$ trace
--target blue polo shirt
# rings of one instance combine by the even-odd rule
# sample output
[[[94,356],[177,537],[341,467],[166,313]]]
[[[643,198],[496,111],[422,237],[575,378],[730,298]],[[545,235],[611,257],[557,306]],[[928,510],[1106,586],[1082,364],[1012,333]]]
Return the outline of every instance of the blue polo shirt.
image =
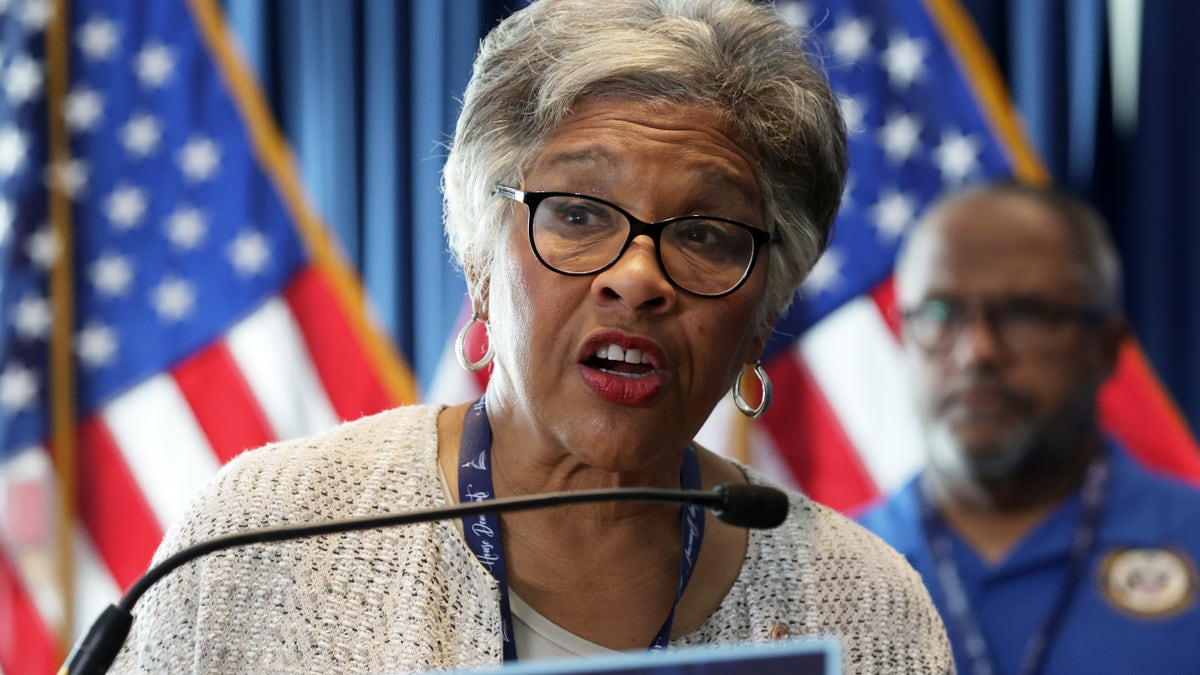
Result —
[[[1083,576],[1070,599],[1061,625],[1049,644],[1041,672],[1047,675],[1074,673],[1200,673],[1200,605],[1197,601],[1197,562],[1200,558],[1200,490],[1183,482],[1149,472],[1129,458],[1124,451],[1110,444],[1108,488],[1095,543]],[[1029,639],[1045,623],[1069,570],[1070,542],[1080,517],[1082,499],[1077,491],[998,563],[988,564],[956,534],[949,533],[955,559],[967,594],[1000,675],[1016,674]],[[859,521],[903,554],[922,576],[948,628],[959,672],[966,673],[967,659],[945,604],[945,596],[936,579],[932,554],[923,533],[915,478],[893,497],[862,515]]]

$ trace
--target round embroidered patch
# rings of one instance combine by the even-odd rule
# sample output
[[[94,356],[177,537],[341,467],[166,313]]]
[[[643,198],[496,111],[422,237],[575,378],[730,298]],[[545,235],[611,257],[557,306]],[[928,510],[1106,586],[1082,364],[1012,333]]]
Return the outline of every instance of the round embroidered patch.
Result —
[[[1194,605],[1197,593],[1197,573],[1195,563],[1184,553],[1174,549],[1161,548],[1123,548],[1109,551],[1101,561],[1098,570],[1098,580],[1102,597],[1117,610],[1141,619],[1163,619],[1176,615]]]

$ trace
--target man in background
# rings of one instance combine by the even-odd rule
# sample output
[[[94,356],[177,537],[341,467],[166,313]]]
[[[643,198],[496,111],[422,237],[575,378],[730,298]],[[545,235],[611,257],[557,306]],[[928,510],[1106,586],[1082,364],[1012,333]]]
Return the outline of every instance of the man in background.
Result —
[[[923,577],[947,625],[959,673],[1200,673],[1200,609],[1197,602],[1197,559],[1200,555],[1200,490],[1141,468],[1098,427],[1096,394],[1114,366],[1126,326],[1120,307],[1119,262],[1100,218],[1090,207],[1053,189],[998,183],[964,190],[937,203],[911,233],[897,265],[897,303],[903,313],[903,341],[912,370],[928,448],[928,468],[885,503],[867,512],[860,520],[905,555]]]

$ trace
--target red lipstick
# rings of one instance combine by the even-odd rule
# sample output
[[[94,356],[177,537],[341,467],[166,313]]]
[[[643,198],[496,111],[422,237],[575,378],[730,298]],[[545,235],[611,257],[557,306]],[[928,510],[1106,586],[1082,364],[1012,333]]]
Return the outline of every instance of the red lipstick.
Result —
[[[652,340],[613,330],[606,330],[595,333],[588,337],[579,353],[580,378],[602,399],[615,405],[638,406],[650,403],[659,395],[664,385],[666,372],[663,365],[665,361],[661,348]]]

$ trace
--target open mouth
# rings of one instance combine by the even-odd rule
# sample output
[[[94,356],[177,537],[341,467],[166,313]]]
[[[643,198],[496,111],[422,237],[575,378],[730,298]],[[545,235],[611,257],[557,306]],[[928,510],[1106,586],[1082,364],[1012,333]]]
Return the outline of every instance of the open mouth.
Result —
[[[603,372],[636,379],[650,375],[656,372],[648,355],[640,350],[636,349],[623,349],[615,344],[609,344],[598,349],[595,355],[584,362],[586,366]]]

